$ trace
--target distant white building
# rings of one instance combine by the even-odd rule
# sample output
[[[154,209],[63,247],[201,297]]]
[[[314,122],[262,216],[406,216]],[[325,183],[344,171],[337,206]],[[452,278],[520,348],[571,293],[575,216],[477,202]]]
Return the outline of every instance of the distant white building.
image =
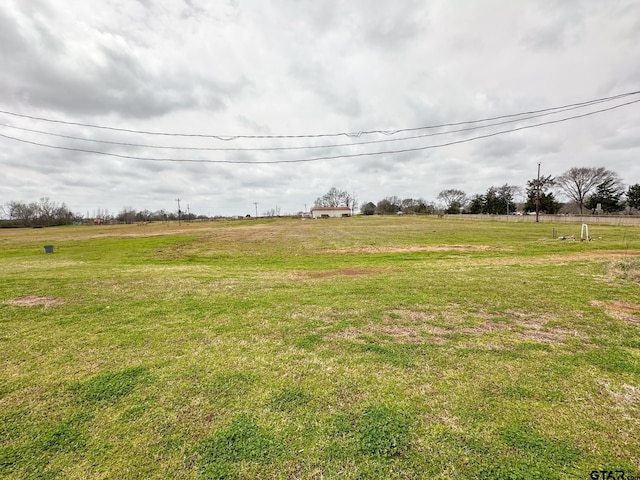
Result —
[[[344,207],[315,207],[311,208],[311,214],[312,218],[330,218],[351,217],[351,208],[342,206]]]

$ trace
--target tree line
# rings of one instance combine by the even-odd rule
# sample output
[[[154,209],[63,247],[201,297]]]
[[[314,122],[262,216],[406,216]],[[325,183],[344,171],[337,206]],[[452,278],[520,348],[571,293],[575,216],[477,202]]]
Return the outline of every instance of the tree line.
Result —
[[[364,215],[405,213],[410,214],[462,213],[473,214],[510,214],[518,212],[536,212],[554,214],[572,207],[576,213],[620,213],[628,209],[629,214],[640,210],[640,183],[632,184],[625,189],[617,173],[602,167],[573,167],[557,177],[544,176],[527,181],[524,189],[514,185],[491,186],[483,193],[469,196],[464,191],[456,189],[445,189],[438,194],[436,203],[420,198],[401,198],[397,196],[388,196],[376,202],[368,201],[361,203],[358,210]],[[119,213],[113,214],[104,208],[85,215],[71,212],[65,203],[57,203],[46,196],[35,202],[12,201],[0,206],[0,215],[8,220],[2,221],[2,226],[17,227],[55,226],[76,223],[135,223],[151,221],[164,221],[205,219],[209,217],[188,212],[136,210],[131,207],[124,207]],[[358,200],[355,194],[332,187],[326,194],[316,199],[315,207],[330,207],[347,206],[356,214]],[[557,200],[556,194],[563,194],[569,200],[566,204]],[[279,207],[274,210],[265,216],[279,215]],[[524,192],[524,202],[517,202]]]
[[[51,226],[69,224],[75,222],[75,216],[67,207],[65,203],[58,203],[52,200],[48,197],[43,197],[38,201],[30,202],[14,201],[10,201],[0,207],[5,216],[9,218],[9,222],[4,226]]]
[[[508,214],[538,211],[544,214],[557,214],[563,209],[582,214],[588,211],[594,214],[603,213],[611,214],[623,212],[627,208],[629,214],[640,209],[640,184],[631,185],[625,190],[618,174],[603,167],[572,167],[557,178],[550,175],[529,180],[524,188],[506,184],[499,186],[490,186],[485,193],[470,196],[460,189],[443,189],[437,196],[438,204],[420,199],[402,198],[395,196],[386,197],[376,203],[369,201],[360,204],[360,213],[365,215],[406,213],[429,214],[440,213],[457,214],[461,213],[474,214]],[[347,206],[353,209],[356,201],[355,195],[333,187],[328,193],[316,200],[315,206]],[[564,195],[569,201],[564,203],[555,198],[558,193]],[[524,202],[517,202],[517,198],[524,193]]]
[[[147,210],[135,210],[132,206],[124,207],[118,212],[113,214],[107,209],[97,209],[91,215],[88,211],[85,215],[78,213],[74,213],[63,203],[55,202],[48,197],[44,197],[36,201],[29,202],[17,201],[10,201],[0,206],[0,215],[7,219],[2,221],[2,227],[44,227],[86,223],[96,223],[100,224],[113,223],[123,223],[127,224],[154,221],[165,221],[202,219],[207,217],[187,212],[168,212],[164,210],[153,211]]]

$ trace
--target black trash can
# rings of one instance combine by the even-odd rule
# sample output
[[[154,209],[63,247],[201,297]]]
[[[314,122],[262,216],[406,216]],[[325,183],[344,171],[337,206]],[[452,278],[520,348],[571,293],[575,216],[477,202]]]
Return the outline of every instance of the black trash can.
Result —
[[[54,249],[54,246],[52,245],[44,245],[44,252],[47,253],[53,253]]]

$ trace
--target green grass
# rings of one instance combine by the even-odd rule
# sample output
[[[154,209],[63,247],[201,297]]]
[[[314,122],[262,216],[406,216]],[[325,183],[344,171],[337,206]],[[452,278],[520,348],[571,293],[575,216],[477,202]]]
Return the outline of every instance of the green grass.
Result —
[[[484,222],[406,216],[402,217],[360,217],[327,221],[275,220],[9,230],[0,231],[0,478],[237,478],[414,479],[425,478],[588,478],[591,470],[623,470],[640,475],[640,233],[639,227],[590,225],[593,243],[552,240],[554,226],[562,235],[579,235],[580,225]],[[55,245],[55,254],[43,254],[44,244]]]

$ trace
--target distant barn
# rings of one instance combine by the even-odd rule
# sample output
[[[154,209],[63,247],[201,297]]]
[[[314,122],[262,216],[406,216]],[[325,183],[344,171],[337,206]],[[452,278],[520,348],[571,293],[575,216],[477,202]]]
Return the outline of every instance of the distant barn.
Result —
[[[348,207],[312,207],[311,212],[312,218],[330,218],[351,217],[351,209]]]

